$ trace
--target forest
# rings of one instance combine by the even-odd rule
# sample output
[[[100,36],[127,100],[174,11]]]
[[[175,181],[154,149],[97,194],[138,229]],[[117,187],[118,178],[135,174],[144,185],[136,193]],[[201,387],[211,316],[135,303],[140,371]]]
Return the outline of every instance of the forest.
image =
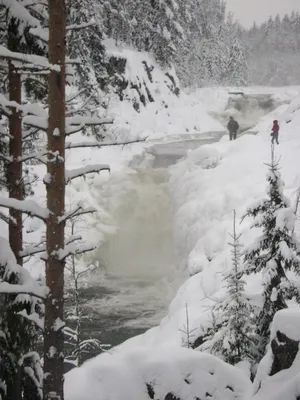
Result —
[[[121,103],[127,100],[128,88],[136,94],[132,106],[137,113],[149,103],[155,102],[154,96],[141,76],[134,82],[125,76],[127,59],[113,55],[107,47],[110,39],[117,45],[126,46],[138,53],[150,53],[165,76],[167,88],[178,98],[185,89],[220,86],[225,87],[300,85],[300,13],[271,18],[260,26],[255,25],[249,30],[244,29],[227,10],[223,0],[34,0],[0,0],[0,70],[1,82],[0,105],[1,114],[0,125],[0,218],[7,231],[7,238],[0,237],[0,298],[1,304],[0,327],[0,397],[4,400],[64,400],[64,361],[67,350],[80,365],[82,352],[92,347],[102,352],[103,348],[97,340],[83,341],[81,335],[78,278],[76,259],[95,249],[95,245],[84,242],[81,232],[75,231],[79,219],[98,211],[81,201],[68,210],[65,205],[66,187],[76,179],[111,169],[107,163],[90,164],[80,168],[66,169],[67,154],[75,149],[120,146],[146,141],[146,136],[125,138],[107,133],[115,121],[107,114],[111,97]],[[243,253],[245,270],[240,271],[242,257],[235,217],[231,241],[233,269],[225,278],[232,301],[225,300],[213,309],[214,320],[212,326],[195,346],[216,355],[233,366],[245,358],[256,365],[263,357],[271,334],[269,326],[276,312],[284,309],[291,298],[299,300],[296,287],[287,280],[286,271],[300,272],[299,244],[288,226],[293,217],[285,215],[289,206],[283,193],[278,164],[273,155],[269,166],[267,200],[245,210],[244,218],[253,218],[253,227],[263,228],[263,235],[251,249]],[[258,312],[244,294],[244,275],[251,275],[254,269],[265,274],[263,309]],[[64,307],[65,293],[65,272],[68,268],[74,280],[74,314],[67,316]],[[44,227],[43,233],[35,243],[27,243],[23,222],[30,217]],[[45,266],[45,277],[35,280],[26,269],[26,262],[38,253]],[[32,199],[39,177],[33,173],[32,165],[45,167],[43,181],[45,193],[41,204]],[[145,74],[151,84],[154,66],[143,60]],[[223,347],[224,341],[230,342],[231,331],[238,332],[233,346]],[[275,222],[279,214],[284,222],[279,228]],[[82,141],[72,141],[79,133]],[[68,318],[74,322],[68,326]]]

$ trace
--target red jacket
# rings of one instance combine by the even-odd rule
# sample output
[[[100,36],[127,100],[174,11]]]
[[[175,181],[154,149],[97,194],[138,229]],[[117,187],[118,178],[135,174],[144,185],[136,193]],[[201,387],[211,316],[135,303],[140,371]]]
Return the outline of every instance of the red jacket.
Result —
[[[272,131],[274,135],[278,135],[279,133],[279,126],[277,121],[274,121],[273,124]]]

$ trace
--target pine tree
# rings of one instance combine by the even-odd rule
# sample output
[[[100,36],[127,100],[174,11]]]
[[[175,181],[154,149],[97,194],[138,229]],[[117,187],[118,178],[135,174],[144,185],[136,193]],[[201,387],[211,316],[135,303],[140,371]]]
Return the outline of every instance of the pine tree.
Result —
[[[298,255],[299,245],[293,233],[295,218],[294,211],[291,206],[289,200],[283,195],[283,183],[279,169],[279,163],[275,159],[273,145],[271,163],[267,164],[269,168],[267,176],[268,185],[267,194],[267,198],[259,201],[248,209],[244,217],[249,217],[253,218],[252,228],[260,228],[263,232],[250,247],[246,249],[244,257],[245,269],[245,274],[262,273],[263,299],[263,305],[256,321],[260,338],[259,353],[263,355],[270,336],[270,325],[276,312],[287,307],[287,300],[295,296],[298,300],[299,295],[293,283],[288,280],[287,275],[287,271],[294,271],[298,276],[300,273],[300,259]]]
[[[231,46],[229,56],[229,60],[227,72],[227,75],[230,85],[241,86],[247,86],[248,80],[248,67],[246,59],[244,50],[239,40],[235,39]]]
[[[213,314],[215,322],[215,333],[210,342],[204,344],[204,348],[209,348],[210,352],[220,357],[230,364],[234,365],[243,360],[253,361],[255,358],[257,339],[255,333],[255,327],[252,317],[254,309],[245,293],[245,287],[246,283],[243,278],[243,267],[241,263],[241,248],[240,239],[241,235],[238,235],[236,231],[236,214],[234,210],[233,223],[233,234],[231,235],[232,241],[229,245],[232,249],[231,251],[232,257],[232,265],[229,271],[224,274],[224,279],[227,291],[224,300],[213,308]]]

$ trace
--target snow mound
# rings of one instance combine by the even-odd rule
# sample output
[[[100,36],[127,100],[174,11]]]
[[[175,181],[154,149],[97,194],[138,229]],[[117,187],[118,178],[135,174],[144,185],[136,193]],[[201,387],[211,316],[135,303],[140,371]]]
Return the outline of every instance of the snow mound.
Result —
[[[276,338],[276,333],[279,331],[285,335],[290,339],[300,342],[300,308],[292,308],[290,309],[278,311],[275,315],[272,323],[271,334],[271,340]]]
[[[300,394],[300,376],[299,372],[300,362],[299,350],[294,361],[290,368],[285,369],[271,376],[270,374],[274,358],[271,347],[269,347],[268,352],[259,364],[257,375],[254,382],[254,390],[255,394],[252,400],[295,400],[299,398]],[[277,334],[278,331],[287,336],[288,338],[298,342],[300,341],[300,309],[296,307],[294,308],[282,310],[277,312],[274,317],[271,328],[271,341],[274,340],[279,344]]]
[[[90,400],[147,400],[154,399],[161,400],[165,399],[190,400],[201,399],[220,400],[243,400],[248,398],[251,392],[252,384],[242,372],[213,356],[182,348],[164,347],[166,348],[136,348],[126,352],[111,354],[105,353],[85,363],[82,367],[74,369],[65,375],[65,400],[86,400],[87,393]]]

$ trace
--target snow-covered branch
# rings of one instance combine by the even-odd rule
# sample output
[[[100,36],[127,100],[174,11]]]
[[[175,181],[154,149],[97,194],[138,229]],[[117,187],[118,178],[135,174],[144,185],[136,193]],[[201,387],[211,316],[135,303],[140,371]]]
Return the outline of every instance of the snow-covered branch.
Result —
[[[35,104],[29,103],[24,105],[22,104],[16,103],[18,102],[8,100],[3,94],[0,94],[0,107],[3,114],[8,117],[12,114],[11,108],[12,110],[12,108],[21,113],[23,116],[28,115],[35,115],[35,116],[47,118],[47,115],[46,115],[44,110],[40,108],[39,104]]]
[[[87,117],[78,115],[77,116],[67,117],[66,120],[66,128],[65,132],[66,136],[68,136],[75,133],[80,131],[86,127],[89,126],[95,126],[111,124],[113,123],[113,120],[109,118]]]
[[[21,316],[26,319],[33,322],[43,331],[44,329],[44,319],[40,317],[37,313],[30,314],[29,315],[25,309],[17,313]]]
[[[74,243],[66,246],[65,247],[65,248],[58,251],[57,253],[60,260],[63,260],[70,256],[74,255],[73,256],[82,254],[95,250],[97,247],[97,245],[93,245],[89,244],[77,246]]]
[[[22,63],[23,64],[25,63],[27,69],[31,69],[35,70],[39,69],[43,70],[47,70],[51,71],[51,70],[59,72],[60,70],[60,66],[58,65],[51,65],[46,57],[44,57],[36,55],[26,54],[17,52],[13,52],[4,47],[5,46],[0,45],[0,59],[2,58]]]
[[[91,207],[84,209],[81,204],[78,204],[75,208],[67,213],[63,216],[59,218],[59,222],[62,223],[67,221],[68,220],[82,215],[89,214],[93,213],[97,211],[95,208]]]
[[[88,27],[94,26],[96,25],[96,21],[94,19],[90,19],[92,20],[86,23],[77,24],[73,24],[66,27],[67,32],[68,31],[84,29]]]
[[[28,125],[35,129],[40,130],[47,131],[48,127],[48,116],[43,117],[39,116],[38,116],[28,115],[30,116],[25,116],[23,119],[23,123],[26,125]]]
[[[82,148],[93,147],[99,147],[97,148],[108,146],[119,146],[132,144],[136,143],[145,142],[148,137],[144,137],[146,138],[139,139],[123,142],[108,142],[102,141],[104,142],[94,141],[87,141],[75,143],[70,142],[66,142],[66,149]]]
[[[84,176],[89,173],[98,173],[103,170],[110,171],[110,166],[106,164],[96,164],[92,165],[88,165],[84,167],[76,169],[70,170],[66,170],[65,173],[65,177],[66,183],[67,183],[76,178]]]
[[[9,198],[4,197],[0,197],[0,206],[6,208],[18,210],[23,212],[27,214],[32,217],[36,217],[44,221],[48,218],[50,213],[48,209],[43,207],[42,207],[35,202],[31,200],[20,200]]]
[[[35,286],[34,288],[30,283],[28,284],[10,284],[6,282],[1,282],[0,285],[0,293],[5,294],[24,294],[41,299],[43,299],[46,297],[46,293],[41,286],[40,290]]]

